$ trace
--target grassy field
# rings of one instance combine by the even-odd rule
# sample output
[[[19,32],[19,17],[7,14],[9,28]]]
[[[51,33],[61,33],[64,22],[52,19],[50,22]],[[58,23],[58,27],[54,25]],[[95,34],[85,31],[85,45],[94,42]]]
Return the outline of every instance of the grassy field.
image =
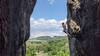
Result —
[[[67,37],[61,36],[56,36],[52,37],[48,36],[41,36],[36,38],[30,39],[27,41],[26,56],[69,56],[69,49]]]

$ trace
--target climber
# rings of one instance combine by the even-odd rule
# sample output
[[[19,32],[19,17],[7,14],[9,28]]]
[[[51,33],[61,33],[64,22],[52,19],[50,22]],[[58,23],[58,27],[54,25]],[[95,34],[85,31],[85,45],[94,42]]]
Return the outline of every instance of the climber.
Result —
[[[67,34],[68,32],[68,28],[67,30],[66,25],[63,21],[62,25],[63,29],[63,32]]]

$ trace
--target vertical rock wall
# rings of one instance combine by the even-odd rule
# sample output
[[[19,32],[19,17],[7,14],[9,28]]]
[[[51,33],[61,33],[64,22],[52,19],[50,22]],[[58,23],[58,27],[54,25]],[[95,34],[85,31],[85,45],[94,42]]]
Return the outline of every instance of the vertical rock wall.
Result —
[[[68,21],[69,21],[68,24],[68,31],[70,35],[69,38],[70,36],[69,40],[70,44],[71,56],[100,56],[100,1],[98,0],[72,0],[74,2],[72,3],[68,2],[67,7],[68,5]],[[80,25],[80,32],[76,32],[72,31],[73,29],[72,30],[71,25],[69,25],[71,21],[70,20],[74,20],[77,24],[79,27]],[[77,1],[78,1],[80,2],[78,3]],[[76,30],[75,28],[74,30]],[[79,6],[81,7],[78,7]]]
[[[0,0],[0,56],[25,56],[25,41],[27,41],[30,35],[30,16],[32,12],[36,2],[36,0]]]

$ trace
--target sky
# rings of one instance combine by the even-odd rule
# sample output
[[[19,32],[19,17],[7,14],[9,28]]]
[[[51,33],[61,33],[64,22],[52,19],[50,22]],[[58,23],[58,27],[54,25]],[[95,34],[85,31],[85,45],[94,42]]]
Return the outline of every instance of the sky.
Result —
[[[31,36],[30,37],[32,38],[40,36],[64,36],[65,35],[62,31],[61,23],[64,22],[66,22],[67,18],[65,17],[67,17],[67,13],[66,0],[37,0],[37,2],[33,12],[30,19],[31,28],[30,33],[31,31]]]

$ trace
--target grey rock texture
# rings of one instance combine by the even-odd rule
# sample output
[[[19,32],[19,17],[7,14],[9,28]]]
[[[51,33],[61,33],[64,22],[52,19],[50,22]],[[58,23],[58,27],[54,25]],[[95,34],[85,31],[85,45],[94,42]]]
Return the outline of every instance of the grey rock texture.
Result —
[[[70,35],[69,38],[70,50],[71,56],[100,56],[100,1],[98,0],[76,0],[79,1],[78,5],[76,5],[76,6],[68,2],[67,4],[68,8],[68,20],[75,20],[76,23],[78,23],[76,24],[80,26],[80,32],[76,33],[72,31],[71,27],[68,22],[68,31]],[[75,3],[75,0],[71,0],[74,1]]]
[[[30,35],[30,16],[33,10],[36,3],[36,0],[0,0],[0,56],[25,56],[25,43],[28,39]]]

